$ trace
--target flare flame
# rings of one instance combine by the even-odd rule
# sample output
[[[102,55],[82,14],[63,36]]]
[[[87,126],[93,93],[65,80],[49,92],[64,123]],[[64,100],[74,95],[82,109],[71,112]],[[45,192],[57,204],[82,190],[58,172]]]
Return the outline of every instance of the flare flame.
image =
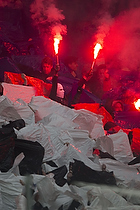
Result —
[[[138,99],[138,100],[134,102],[135,107],[139,112],[140,110],[140,99]]]
[[[58,53],[58,46],[60,42],[60,40],[56,38],[54,38],[54,48],[56,56]]]
[[[96,59],[100,50],[101,48],[102,50],[102,48],[101,44],[97,43],[94,48],[94,59]]]
[[[58,54],[59,46],[61,39],[62,41],[62,36],[59,34],[58,34],[54,36],[54,49],[56,56]]]

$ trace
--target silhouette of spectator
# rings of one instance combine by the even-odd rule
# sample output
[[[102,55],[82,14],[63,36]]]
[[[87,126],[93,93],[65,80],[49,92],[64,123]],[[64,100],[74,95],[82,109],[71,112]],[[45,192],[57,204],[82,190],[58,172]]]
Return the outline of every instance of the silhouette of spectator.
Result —
[[[64,64],[66,65],[67,69],[68,70],[64,72],[63,76],[66,77],[73,79],[78,79],[78,72],[77,74],[78,68],[78,59],[76,57],[72,56],[69,56],[65,59]]]
[[[105,64],[102,64],[98,66],[96,71],[94,71],[92,76],[88,82],[86,84],[85,89],[86,89],[92,93],[99,98],[102,99],[103,95],[112,88],[112,86],[110,76],[107,68]]]

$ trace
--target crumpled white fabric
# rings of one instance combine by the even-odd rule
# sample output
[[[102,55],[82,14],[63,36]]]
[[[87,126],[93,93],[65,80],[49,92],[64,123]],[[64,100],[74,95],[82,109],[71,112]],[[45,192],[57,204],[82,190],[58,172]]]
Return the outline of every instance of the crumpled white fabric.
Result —
[[[87,185],[81,188],[87,190],[87,194],[89,201],[90,205],[89,206],[85,206],[84,209],[88,210],[91,209],[95,209],[102,210],[100,209],[108,210],[112,209],[116,210],[125,209],[139,209],[137,205],[134,205],[126,201],[122,196],[115,192],[115,188],[112,187],[110,188],[106,186],[102,186],[91,184],[92,185]]]
[[[17,209],[15,210],[26,210],[27,208],[26,209],[27,204],[27,200],[24,195],[20,194],[22,195],[17,196],[16,199],[16,203]]]
[[[140,164],[132,165],[128,165],[123,163],[119,161],[114,160],[106,158],[101,158],[103,159],[99,159],[99,161],[101,165],[104,164],[106,165],[106,169],[109,171],[113,171],[115,177],[117,182],[117,186],[128,187],[129,187],[131,183],[131,188],[135,188],[136,186],[136,184],[134,186],[134,182],[135,183],[137,183],[137,187],[139,186],[140,188],[139,182],[140,184],[140,175],[137,168],[140,168],[138,167]],[[134,181],[135,179],[135,182]]]
[[[20,177],[14,175],[13,173],[8,172],[6,173],[0,173],[0,189],[2,201],[2,206],[0,206],[0,209],[3,210],[15,210],[16,208],[16,197],[22,193],[23,186],[21,185],[20,181]]]
[[[0,99],[0,113],[1,119],[5,119],[3,120],[10,122],[8,121],[13,121],[18,119],[22,119],[21,118],[17,111],[14,107],[12,102],[5,96],[1,96]]]
[[[59,192],[56,187],[55,184],[55,182],[53,178],[54,177],[50,178],[47,176],[45,176],[38,184],[37,182],[37,186],[39,197],[39,201],[43,206],[43,207],[47,206],[50,207],[54,201],[55,201],[59,194]]]
[[[62,197],[65,192],[65,191],[70,190],[68,185],[67,184],[62,187],[59,187],[59,186],[55,184],[55,181],[53,177],[53,174],[49,173],[51,174],[45,176],[41,181],[37,183],[37,187],[39,196],[39,201],[42,205],[43,207],[47,206],[50,209],[51,206],[54,205],[55,200],[57,199],[60,194],[61,196]],[[66,201],[64,202],[68,202],[69,201],[69,197],[67,201],[66,196],[65,197]],[[62,202],[61,205],[63,204]],[[57,208],[59,207],[58,205]]]
[[[44,157],[43,161],[48,161],[52,159],[52,157],[58,158],[59,156],[59,155],[56,150],[51,140],[50,133],[50,131],[44,127],[44,125],[40,123],[41,124],[32,124],[25,127],[16,132],[17,136],[17,138],[22,139],[23,139],[35,142],[36,141],[38,142],[44,147],[45,151]],[[61,145],[63,145],[62,143]]]
[[[73,128],[78,128],[78,125],[73,122],[73,121],[68,118],[63,118],[65,117],[61,116],[57,113],[52,113],[50,114],[45,117],[40,121],[38,121],[44,124],[44,125],[56,127],[58,128],[58,127],[63,129],[64,131],[64,129]]]
[[[27,103],[29,103],[30,102],[32,97],[35,96],[35,88],[32,86],[14,85],[16,84],[4,83],[3,81],[2,85],[4,89],[3,91],[3,95],[10,99],[13,102],[20,98],[21,99],[25,101]]]
[[[66,165],[68,169],[68,167],[70,162],[74,162],[74,159],[79,160],[85,163],[85,165],[86,165],[95,170],[100,171],[101,171],[101,166],[99,162],[97,163],[96,163],[91,160],[83,153],[77,148],[72,144],[70,144],[66,147],[65,148],[61,154],[61,157],[59,158],[55,161],[56,165],[58,165],[58,167],[60,167],[64,165]]]
[[[16,176],[12,173],[10,172],[6,172],[8,173],[0,173],[0,197],[1,195],[0,204],[0,210],[24,210],[26,209],[26,205],[24,206],[25,202],[26,204],[26,200],[25,197],[21,194],[24,192],[25,186],[20,183],[20,179],[21,180],[26,184],[26,181],[27,177],[25,176]],[[32,174],[33,182],[35,184],[36,184],[42,179],[45,177],[41,175]]]
[[[102,151],[103,152],[107,152],[114,157],[114,147],[113,142],[111,138],[108,137],[110,136],[103,136],[96,139],[96,148]]]
[[[58,196],[49,209],[50,210],[57,210],[58,208],[59,207],[63,205],[63,210],[67,210],[72,202],[73,200],[70,196],[66,195],[61,193],[61,194],[58,195]]]
[[[20,116],[25,122],[25,125],[30,125],[31,123],[35,123],[35,117],[34,113],[28,105],[29,104],[25,103],[22,99],[17,99],[13,104],[13,106],[16,110],[17,112]]]
[[[10,122],[5,119],[0,118],[0,127],[2,127],[2,125],[5,125],[9,123]]]
[[[35,121],[37,122],[41,120],[45,117],[52,113],[55,113],[60,115],[67,119],[74,119],[77,115],[74,110],[68,107],[62,105],[56,102],[51,100],[52,99],[45,98],[42,96],[35,96],[37,97],[32,97],[31,102],[28,104],[35,113]]]
[[[128,205],[130,206],[125,206],[119,207],[119,210],[131,210],[129,209],[134,210],[140,210],[140,206],[136,205]],[[118,207],[109,207],[108,210],[118,210]]]
[[[133,204],[138,205],[140,206],[140,196],[139,192],[140,186],[140,181],[134,179],[132,180],[128,183],[128,189],[126,189],[128,193],[127,193],[126,197],[127,201]],[[140,164],[136,164],[134,167],[138,170],[139,168],[140,170]],[[138,171],[137,174],[138,174],[140,175]]]
[[[94,127],[91,133],[90,134],[91,138],[94,139],[98,139],[96,138],[101,137],[105,135],[105,134],[102,123],[101,121],[97,121],[97,122]]]
[[[128,137],[126,133],[125,133],[121,130],[117,133],[109,135],[109,138],[111,138],[113,143],[114,149],[114,157],[118,160],[124,163],[128,163],[129,162],[133,159],[133,155],[130,145]]]
[[[42,167],[43,172],[48,173],[58,168],[56,167],[58,166],[53,167],[46,163],[44,163],[43,162]]]
[[[140,164],[136,164],[135,166],[128,166],[127,163],[134,158],[133,157],[128,138],[126,134],[122,132],[116,134],[112,134],[107,137],[104,134],[103,126],[101,121],[102,116],[83,110],[73,110],[49,99],[40,96],[36,97],[32,97],[32,99],[28,106],[31,111],[27,112],[24,117],[24,108],[26,108],[26,104],[20,100],[16,100],[23,105],[23,109],[17,106],[6,97],[1,95],[0,100],[0,115],[2,120],[6,121],[18,119],[22,116],[27,120],[27,126],[16,132],[18,138],[33,141],[38,141],[45,149],[44,161],[53,160],[59,167],[64,165],[68,168],[70,162],[72,162],[76,159],[81,161],[91,168],[95,170],[101,171],[102,165],[105,164],[108,172],[113,171],[116,179],[118,188],[124,187],[128,190],[133,188],[139,190],[140,188],[140,177],[139,179]],[[117,191],[106,190],[88,187],[84,188],[77,187],[71,188],[62,187],[62,189],[55,185],[54,180],[53,181],[54,187],[51,192],[47,189],[46,193],[48,193],[48,199],[51,198],[49,202],[50,210],[54,210],[59,205],[64,204],[64,210],[66,210],[72,201],[74,197],[79,199],[85,209],[106,209],[110,210],[127,209],[139,209],[139,200],[131,194],[126,196],[128,202],[123,198],[121,194]],[[26,177],[14,176],[13,174],[13,169],[7,173],[0,173],[0,189],[2,206],[2,210],[16,210],[16,198],[24,199],[21,195],[22,187],[18,180],[23,179]],[[107,152],[114,156],[118,160],[104,159],[96,159],[96,163],[94,156],[92,158],[92,152],[93,146]],[[42,188],[45,187],[46,182],[43,186],[44,176],[40,175],[33,175],[33,181],[35,184],[42,183]],[[36,118],[35,122],[31,121],[30,114],[32,112]],[[45,206],[48,202],[42,194],[41,195]],[[90,206],[86,206],[87,200],[92,197]],[[52,183],[48,182],[50,185],[52,187]]]
[[[93,148],[95,145],[95,141],[90,138],[89,139],[88,131],[85,131],[77,129],[72,129],[62,130],[58,127],[48,126],[46,126],[40,122],[25,127],[16,132],[18,138],[23,139],[34,141],[38,141],[45,149],[44,161],[47,160],[54,160],[61,156],[61,153],[66,149],[65,145],[70,144],[75,145],[75,147],[81,151],[81,152],[89,157],[91,157],[92,156]]]
[[[83,130],[85,130],[89,131],[89,135],[90,135],[92,139],[96,139],[96,138],[104,135],[105,134],[104,132],[102,120],[103,117],[100,115],[98,115],[94,113],[84,109],[79,109],[81,110],[75,110],[75,111],[78,115],[73,121],[80,126],[79,128]]]
[[[69,186],[71,190],[71,192],[66,192],[67,195],[71,196],[71,197],[79,202],[80,202],[80,205],[81,203],[84,207],[87,206],[88,201],[87,190],[85,190],[85,189],[81,187],[77,187],[76,185],[71,185]]]
[[[12,173],[17,176],[20,175],[19,169],[18,165],[19,167],[19,164],[23,159],[25,157],[23,153],[21,153],[15,158],[12,168],[7,172]]]
[[[77,148],[84,154],[88,157],[93,157],[93,148],[94,148],[98,147],[96,145],[96,141],[90,138],[89,136],[89,132],[86,130],[73,129],[69,129],[68,131],[73,140],[73,143],[76,148]]]
[[[45,151],[44,157],[43,161],[55,160],[61,157],[61,152],[62,154],[64,150],[65,152],[66,146],[67,144],[74,143],[73,139],[67,130],[62,130],[58,128],[50,126],[45,126],[41,123],[35,123],[37,124],[32,124],[23,128],[18,131],[16,131],[17,137],[17,138],[22,139],[33,141],[37,141],[44,147]]]
[[[58,131],[59,135],[59,139],[61,142],[61,140],[65,143],[72,143],[84,153],[88,156],[91,157],[93,152],[93,147],[95,147],[95,141],[90,138],[89,135],[89,131],[87,130],[82,130],[83,126],[82,128],[77,124],[72,121],[72,120],[64,118],[58,115],[53,113],[45,117],[40,121],[37,123],[42,123],[46,126],[47,125],[46,129],[49,125],[49,131],[52,130],[52,126],[54,132],[54,127],[62,129],[61,131]],[[64,140],[64,133],[67,140],[68,141]],[[58,142],[55,142],[55,146],[57,143]],[[86,121],[84,123],[86,126]],[[66,136],[67,134],[67,138]]]

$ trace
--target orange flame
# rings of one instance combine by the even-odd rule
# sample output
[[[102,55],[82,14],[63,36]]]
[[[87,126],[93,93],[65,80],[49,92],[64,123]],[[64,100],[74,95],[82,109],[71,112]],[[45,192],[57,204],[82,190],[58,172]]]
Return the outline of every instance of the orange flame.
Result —
[[[58,52],[58,51],[60,40],[62,40],[62,37],[59,33],[55,35],[54,40],[54,47],[55,53],[57,56]]]
[[[138,99],[138,100],[134,102],[135,107],[139,112],[140,110],[140,99]]]
[[[55,54],[58,54],[58,46],[60,42],[61,41],[57,38],[54,38],[54,46]]]
[[[94,59],[96,59],[98,55],[99,50],[103,48],[102,47],[101,44],[97,43],[94,48]]]

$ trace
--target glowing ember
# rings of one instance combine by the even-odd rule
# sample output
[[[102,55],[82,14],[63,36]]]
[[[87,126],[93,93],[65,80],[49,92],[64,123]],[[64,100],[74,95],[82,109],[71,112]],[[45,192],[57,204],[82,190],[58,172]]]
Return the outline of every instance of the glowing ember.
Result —
[[[139,112],[140,110],[140,99],[139,99],[135,102],[134,103],[135,107]]]
[[[94,48],[94,59],[96,59],[98,55],[99,50],[103,48],[102,47],[101,44],[97,43]]]

